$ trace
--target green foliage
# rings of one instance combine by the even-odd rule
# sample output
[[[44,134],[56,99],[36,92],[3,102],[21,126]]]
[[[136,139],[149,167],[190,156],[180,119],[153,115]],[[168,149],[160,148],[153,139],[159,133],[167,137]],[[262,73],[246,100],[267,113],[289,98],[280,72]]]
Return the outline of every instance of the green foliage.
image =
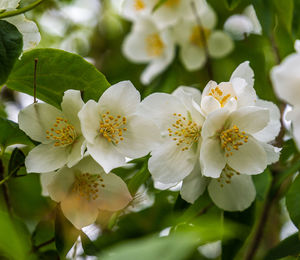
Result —
[[[23,54],[21,59],[15,65],[12,72],[9,77],[7,83],[8,87],[14,90],[33,95],[34,79],[34,60],[38,58],[37,71],[37,98],[42,100],[59,108],[64,91],[71,89],[81,90],[84,101],[91,99],[97,100],[109,85],[103,74],[98,71],[94,66],[86,61],[78,55],[55,49],[36,49]]]
[[[268,167],[262,174],[252,176],[253,181],[256,189],[256,195],[257,199],[262,200],[264,200],[265,199],[269,188],[272,180],[271,172],[270,171]]]
[[[299,230],[300,226],[300,192],[299,194],[300,186],[300,175],[298,175],[292,184],[286,196],[286,203],[289,214],[291,219],[295,225]]]
[[[0,76],[0,85],[4,84],[8,77],[12,69],[14,64],[20,55],[21,55],[23,44],[22,36],[15,26],[5,21],[1,20],[0,21]]]

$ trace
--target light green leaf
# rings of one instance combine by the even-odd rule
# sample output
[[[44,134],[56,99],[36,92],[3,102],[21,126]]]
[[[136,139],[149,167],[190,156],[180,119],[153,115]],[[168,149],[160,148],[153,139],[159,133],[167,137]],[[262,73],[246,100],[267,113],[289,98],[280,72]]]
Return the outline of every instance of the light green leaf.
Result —
[[[12,89],[32,95],[33,95],[34,69],[34,60],[38,58],[37,71],[37,98],[57,107],[59,107],[64,93],[66,90],[71,89],[81,90],[82,94],[84,100],[93,99],[97,100],[109,85],[109,84],[103,74],[98,71],[94,66],[86,61],[78,55],[55,49],[35,49],[35,50],[25,53],[22,57],[15,65],[7,81],[7,86]]]

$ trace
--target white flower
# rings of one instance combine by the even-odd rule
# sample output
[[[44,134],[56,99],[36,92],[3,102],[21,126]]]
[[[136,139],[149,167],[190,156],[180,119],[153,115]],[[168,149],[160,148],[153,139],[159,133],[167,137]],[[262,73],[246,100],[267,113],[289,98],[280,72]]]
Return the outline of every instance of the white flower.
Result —
[[[300,42],[298,39],[295,43],[295,48],[297,52],[288,56],[280,65],[274,67],[271,71],[271,77],[274,89],[279,98],[293,106],[293,110],[287,114],[286,119],[292,121],[293,129],[293,133],[294,139],[299,149],[300,149],[300,84],[299,86],[300,80],[299,68],[300,64]]]
[[[141,80],[143,84],[149,84],[155,76],[156,76],[166,69],[167,67],[172,61],[175,55],[175,45],[172,33],[170,29],[159,30],[154,23],[149,20],[145,19],[140,19],[133,27],[132,31],[126,38],[123,44],[123,53],[130,61],[138,63],[149,63],[149,64],[144,71],[141,76]]]
[[[98,216],[99,210],[112,211],[117,211],[122,209],[128,205],[132,198],[124,181],[114,173],[106,174],[100,166],[90,157],[85,157],[76,165],[71,168],[65,167],[56,172],[44,173],[41,176],[41,182],[44,189],[55,202],[60,202],[62,211],[66,217],[76,228],[80,229],[95,222]]]
[[[138,21],[139,19],[151,16],[152,10],[153,9],[155,5],[155,1],[153,0],[124,0],[121,7],[120,14],[129,20],[134,21]]]
[[[220,109],[208,115],[203,125],[202,132],[203,141],[201,146],[200,155],[200,162],[202,174],[208,177],[219,178],[223,169],[227,165],[232,169],[238,173],[251,175],[263,172],[267,165],[278,160],[279,152],[273,146],[266,144],[255,138],[255,134],[265,128],[268,124],[270,120],[270,114],[269,109],[253,106],[243,107],[231,113],[226,109]]]
[[[32,21],[27,20],[24,14],[19,14],[21,15],[18,15],[3,19],[10,23],[16,26],[19,31],[23,36],[23,50],[27,50],[33,48],[39,44],[41,38],[37,25]],[[11,9],[15,9],[18,7],[20,0],[0,0],[0,10],[4,9],[8,9],[8,11]]]
[[[256,99],[256,93],[253,87],[254,83],[254,73],[249,64],[249,60],[240,64],[235,70],[232,74],[229,82],[223,82],[219,84],[213,81],[209,81],[203,91],[201,102],[201,109],[204,115],[207,115],[216,110],[222,108],[226,108],[231,111],[233,111],[240,107],[245,106],[251,106],[255,105]]]
[[[209,195],[214,203],[220,208],[227,211],[242,211],[249,207],[254,200],[255,200],[256,192],[254,185],[252,181],[251,176],[247,175],[241,174],[235,171],[227,165],[224,168],[219,178],[211,178],[205,177],[201,175],[201,171],[199,165],[196,166],[192,173],[187,177],[183,181],[182,188],[180,192],[183,199],[191,203],[193,203],[199,196],[203,194],[207,187]]]
[[[112,169],[117,167],[124,166],[126,162],[125,157],[136,158],[147,155],[151,149],[151,143],[155,140],[156,132],[153,130],[152,123],[146,120],[136,112],[140,103],[140,95],[130,81],[124,81],[114,85],[107,89],[99,99],[98,103],[93,100],[88,101],[81,110],[78,115],[81,123],[82,132],[87,142],[87,149],[90,154],[103,168],[107,173]]]
[[[210,6],[204,2],[202,4],[198,4],[196,9],[199,19],[196,18],[193,12],[191,18],[180,21],[178,23],[174,28],[176,39],[181,48],[180,53],[180,57],[187,70],[195,70],[199,69],[205,65],[206,59],[205,45],[207,44],[208,52],[209,56],[216,58],[220,58],[225,56],[231,52],[233,48],[233,42],[230,36],[222,31],[217,30],[213,30],[216,24],[216,15]],[[196,21],[200,19],[201,24]]]
[[[25,161],[26,168],[28,172],[46,172],[53,171],[67,164],[68,167],[71,167],[77,163],[83,156],[85,145],[84,139],[81,133],[80,123],[77,114],[84,104],[81,98],[79,91],[73,90],[69,90],[65,92],[62,103],[61,102],[62,111],[48,104],[42,103],[36,103],[31,105],[20,111],[18,118],[20,128],[30,137],[34,140],[42,143],[30,151]]]
[[[234,39],[238,40],[242,40],[246,37],[244,35],[255,34],[261,35],[262,31],[262,29],[256,14],[254,7],[250,5],[244,10],[243,14],[239,15],[233,15],[229,17],[226,21],[224,25],[224,30],[230,34]]]
[[[186,87],[179,87],[173,94],[155,93],[150,95],[141,102],[141,110],[145,116],[153,121],[160,130],[161,135],[161,139],[157,146],[152,149],[151,156],[148,163],[149,170],[154,180],[163,184],[170,184],[177,183],[190,174],[199,158],[199,152],[201,140],[201,129],[204,119],[200,112],[197,110],[201,97],[201,93],[197,89]]]

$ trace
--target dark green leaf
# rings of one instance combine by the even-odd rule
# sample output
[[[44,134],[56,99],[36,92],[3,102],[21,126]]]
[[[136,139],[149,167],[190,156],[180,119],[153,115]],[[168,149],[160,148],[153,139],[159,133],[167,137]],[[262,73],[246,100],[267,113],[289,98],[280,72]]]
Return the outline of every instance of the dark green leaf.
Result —
[[[145,183],[150,176],[150,174],[147,167],[147,160],[143,165],[141,169],[132,177],[128,183],[128,188],[130,192],[133,196],[135,195],[138,189],[141,185]]]
[[[15,65],[7,81],[7,86],[12,89],[32,95],[33,95],[34,67],[34,60],[38,58],[37,71],[37,98],[42,100],[59,108],[63,95],[66,90],[71,89],[81,90],[84,100],[86,101],[90,99],[98,99],[109,85],[105,77],[91,64],[84,60],[81,56],[56,49],[37,49],[25,53]]]
[[[0,85],[4,84],[8,77],[12,69],[14,64],[22,52],[23,43],[22,36],[15,26],[5,21],[1,20],[0,21]]]
[[[0,130],[1,128],[0,135],[0,145],[4,147],[15,144],[31,144],[30,140],[28,138],[24,132],[20,130],[18,124],[13,122],[7,119],[0,117]]]
[[[261,174],[260,174],[252,176],[252,179],[254,183],[256,190],[256,195],[257,199],[262,200],[264,200],[266,196],[268,190],[272,180],[272,178],[270,170],[268,168]]]
[[[286,203],[289,214],[291,219],[297,228],[299,229],[300,225],[300,180],[300,175],[298,175],[292,184],[286,196]]]
[[[42,252],[38,254],[38,259],[41,260],[60,260],[59,254],[54,250],[47,250],[49,251]]]
[[[300,243],[298,235],[298,233],[297,233],[288,237],[279,243],[277,246],[273,248],[269,251],[264,259],[265,260],[273,260],[282,258],[288,256],[295,255],[295,256],[300,254]]]
[[[241,1],[242,0],[225,0],[225,3],[228,9],[232,10],[236,8],[239,4]]]
[[[36,245],[36,247],[54,238],[54,220],[52,217],[47,220],[43,220],[39,222],[34,231],[32,235],[32,240],[35,247]],[[55,244],[53,243],[49,245],[53,246]]]
[[[99,252],[98,248],[95,245],[84,232],[81,232],[80,234],[81,238],[82,246],[86,255],[97,255]]]
[[[23,166],[24,166],[25,156],[23,152],[20,149],[16,148],[15,148],[12,153],[10,159],[8,167],[8,174],[11,175],[16,175],[19,169]]]

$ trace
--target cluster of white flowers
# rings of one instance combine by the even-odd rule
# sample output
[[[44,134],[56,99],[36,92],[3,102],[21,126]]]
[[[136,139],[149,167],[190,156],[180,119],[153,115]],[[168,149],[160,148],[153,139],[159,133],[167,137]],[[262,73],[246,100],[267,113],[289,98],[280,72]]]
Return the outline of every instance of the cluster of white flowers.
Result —
[[[177,43],[180,47],[180,58],[186,68],[191,71],[199,69],[204,66],[208,55],[213,58],[219,58],[223,57],[232,51],[234,45],[230,36],[226,33],[220,30],[215,30],[217,19],[216,15],[212,8],[207,4],[205,0],[170,0],[164,1],[158,9],[154,10],[158,0],[124,0],[121,10],[122,15],[134,23],[131,33],[126,37],[123,47],[123,51],[126,57],[130,60],[137,63],[149,63],[141,77],[142,83],[149,84],[153,78],[163,71],[171,63],[175,56],[175,48]]]
[[[37,26],[33,21],[27,20],[24,14],[20,14],[18,15],[3,19],[17,27],[19,31],[23,36],[23,50],[25,50],[33,48],[40,42],[41,37]],[[20,0],[0,0],[0,10],[10,11],[16,9],[19,5]]]
[[[300,60],[300,42],[298,39],[295,43],[295,47],[296,53],[290,55],[279,65],[274,67],[271,72],[271,78],[273,83],[274,89],[279,97],[285,102],[292,106],[292,110],[286,114],[286,120],[292,121],[294,139],[300,151],[300,76],[299,72]]]
[[[199,90],[191,87],[179,87],[172,94],[158,93],[151,94],[141,102],[140,94],[129,81],[123,81],[108,88],[97,102],[90,100],[84,104],[79,91],[69,90],[65,92],[61,105],[61,111],[50,105],[43,103],[35,103],[22,110],[19,114],[19,124],[21,129],[33,139],[41,143],[30,151],[25,161],[27,172],[40,172],[45,194],[49,194],[52,199],[61,203],[61,207],[65,215],[78,229],[95,222],[99,210],[114,211],[124,209],[132,199],[126,185],[122,179],[109,171],[113,169],[125,165],[127,158],[134,159],[152,153],[147,166],[155,181],[170,187],[182,181],[181,197],[192,204],[207,188],[211,198],[218,207],[228,211],[244,210],[254,201],[256,192],[250,175],[262,173],[267,165],[277,161],[279,156],[279,149],[268,144],[274,140],[280,129],[279,112],[276,106],[270,102],[257,99],[253,84],[253,72],[248,62],[243,62],[233,73],[229,82],[217,83],[211,80],[205,88],[202,95]]]

